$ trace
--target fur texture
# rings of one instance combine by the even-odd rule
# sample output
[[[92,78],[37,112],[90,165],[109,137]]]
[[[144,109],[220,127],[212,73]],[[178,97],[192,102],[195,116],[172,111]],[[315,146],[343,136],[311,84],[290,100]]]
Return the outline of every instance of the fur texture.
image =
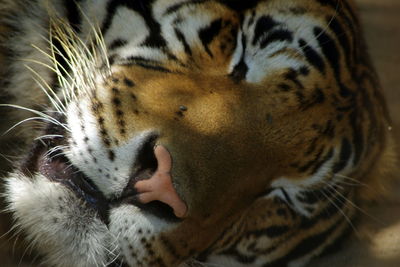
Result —
[[[1,0],[4,57],[2,92],[9,99],[10,117],[16,123],[29,118],[29,112],[42,122],[37,130],[30,124],[22,124],[19,137],[31,146],[30,151],[6,180],[6,197],[17,224],[43,255],[47,264],[59,266],[90,266],[126,264],[132,266],[169,266],[203,264],[213,266],[302,266],[334,245],[354,226],[360,200],[382,196],[376,189],[385,183],[394,158],[390,122],[376,76],[368,58],[353,4],[349,1],[253,1],[243,4],[227,1],[76,1],[11,1]],[[173,159],[172,178],[175,189],[188,207],[188,215],[183,219],[175,218],[169,207],[159,203],[141,204],[132,188],[137,180],[146,179],[157,167],[152,148],[159,143],[167,148]]]

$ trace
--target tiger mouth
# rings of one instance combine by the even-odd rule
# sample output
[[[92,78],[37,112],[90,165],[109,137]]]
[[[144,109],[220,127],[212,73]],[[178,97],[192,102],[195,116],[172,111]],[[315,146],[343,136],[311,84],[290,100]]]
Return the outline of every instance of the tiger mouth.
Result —
[[[28,156],[21,165],[20,169],[27,177],[32,177],[34,173],[38,173],[46,177],[49,181],[58,183],[63,185],[71,191],[90,208],[95,209],[103,222],[108,223],[108,219],[109,202],[99,189],[92,183],[88,177],[71,163],[68,158],[64,155],[64,151],[60,150],[55,151],[54,148],[62,143],[61,137],[53,137],[45,140],[39,140],[35,141]]]
[[[30,176],[34,173],[39,173],[44,176],[49,180],[63,185],[70,190],[90,208],[96,210],[100,218],[104,223],[108,224],[109,212],[110,208],[117,207],[124,204],[130,204],[136,206],[143,211],[145,211],[171,222],[180,221],[174,214],[173,210],[170,206],[159,201],[155,201],[145,204],[141,203],[138,199],[138,193],[134,187],[138,181],[150,178],[156,170],[158,165],[154,153],[153,149],[157,139],[158,135],[149,135],[141,147],[139,148],[138,155],[133,164],[132,171],[126,186],[118,197],[110,198],[106,197],[91,180],[88,176],[71,163],[62,150],[55,150],[56,147],[65,144],[64,137],[53,137],[43,140],[39,140],[35,141],[28,156],[21,166],[21,170],[25,175]]]

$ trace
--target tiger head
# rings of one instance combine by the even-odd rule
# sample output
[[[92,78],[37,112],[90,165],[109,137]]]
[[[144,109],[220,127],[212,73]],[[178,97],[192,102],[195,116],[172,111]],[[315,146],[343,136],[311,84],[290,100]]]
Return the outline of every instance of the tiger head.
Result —
[[[228,265],[304,262],[319,254],[345,233],[357,209],[344,203],[368,194],[349,184],[373,181],[389,158],[388,120],[370,66],[359,59],[366,55],[347,20],[352,9],[346,4],[339,4],[341,12],[326,3],[299,1],[257,1],[245,8],[223,1],[176,3],[157,1],[145,4],[116,1],[104,11],[102,4],[84,7],[79,33],[55,24],[50,25],[53,68],[58,75],[59,93],[47,93],[51,101],[46,117],[47,125],[18,170],[11,174],[7,186],[7,196],[18,223],[52,264],[63,266],[88,266],[121,262],[134,266],[175,266],[184,262],[197,261]],[[100,17],[100,33],[88,33]],[[319,238],[314,244],[304,243],[314,236]]]

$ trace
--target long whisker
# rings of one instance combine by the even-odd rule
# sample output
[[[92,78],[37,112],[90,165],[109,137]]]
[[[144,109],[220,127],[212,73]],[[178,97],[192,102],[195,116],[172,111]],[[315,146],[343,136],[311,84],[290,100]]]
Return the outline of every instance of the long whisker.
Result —
[[[56,109],[59,113],[64,114],[66,113],[66,108],[63,103],[59,98],[56,93],[52,90],[48,83],[34,70],[30,67],[26,65],[24,66],[29,69],[33,74],[38,77],[38,79],[34,78],[33,78],[36,83],[38,84],[41,89],[46,95],[52,104]],[[49,94],[50,91],[52,95]]]
[[[65,137],[63,135],[53,134],[46,134],[48,135],[43,135],[35,138],[34,140],[45,139],[61,138]]]
[[[359,186],[364,186],[369,188],[371,187],[367,184],[363,183],[360,181],[356,179],[352,178],[348,176],[346,176],[342,174],[336,174],[334,175],[342,178],[346,180],[348,180],[355,183],[361,185]]]
[[[29,108],[17,105],[11,104],[0,104],[0,107],[10,107],[27,111],[31,112],[39,116],[40,117],[36,117],[37,119],[42,120],[53,123],[53,124],[58,125],[62,127],[69,132],[71,132],[71,130],[64,124],[60,122],[59,121],[43,112]],[[15,125],[10,129],[5,132],[7,133],[12,129],[23,122],[24,121],[17,123],[17,125]]]
[[[378,219],[377,217],[373,216],[357,205],[352,201],[345,196],[339,191],[334,188],[331,184],[327,184],[328,186],[334,190],[336,190],[336,192],[343,200],[342,204],[343,203],[347,205],[348,204],[349,204],[353,207],[361,212],[368,217],[372,219],[378,223],[382,225],[384,225],[384,223],[383,221]]]
[[[334,201],[322,190],[321,192],[330,203],[342,214],[345,219],[349,224],[353,230],[357,233],[359,233],[358,231],[351,220],[340,207],[338,207]],[[335,199],[338,200],[336,196],[334,194]]]
[[[26,122],[33,121],[37,121],[52,122],[52,121],[46,118],[40,117],[32,117],[25,119],[17,123],[12,126],[6,131],[2,134],[5,135],[7,134],[20,125]]]
[[[51,149],[45,153],[45,155],[47,158],[50,154],[51,155],[53,156],[50,158],[54,158],[60,155],[63,155],[63,150],[67,149],[69,147],[64,145],[63,145],[60,145],[56,146]],[[60,151],[61,151],[61,153],[55,154],[56,152]]]
[[[13,161],[8,157],[10,156],[5,155],[2,153],[0,153],[0,157],[1,157],[9,163],[13,163],[15,161]]]

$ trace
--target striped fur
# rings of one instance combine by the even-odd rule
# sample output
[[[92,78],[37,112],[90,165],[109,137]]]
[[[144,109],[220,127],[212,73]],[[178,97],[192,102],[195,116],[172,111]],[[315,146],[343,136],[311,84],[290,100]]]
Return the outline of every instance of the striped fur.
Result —
[[[385,174],[390,168],[394,158],[390,121],[376,75],[370,63],[353,3],[345,0],[243,1],[207,0],[106,0],[90,1],[0,0],[3,55],[0,59],[8,64],[2,71],[1,91],[9,106],[31,108],[43,122],[36,132],[30,124],[22,125],[20,139],[33,144],[29,153],[7,180],[6,197],[17,224],[45,257],[47,264],[59,266],[186,266],[304,266],[313,258],[332,248],[348,233],[356,228],[355,221],[361,200],[382,197],[378,187],[386,182]],[[162,144],[170,151],[174,162],[172,174],[175,189],[188,206],[190,213],[183,219],[176,219],[166,206],[139,203],[132,192],[132,183],[139,179],[134,175],[142,170],[154,171],[154,160],[148,152],[153,144]],[[24,109],[9,109],[10,125],[31,116]]]

